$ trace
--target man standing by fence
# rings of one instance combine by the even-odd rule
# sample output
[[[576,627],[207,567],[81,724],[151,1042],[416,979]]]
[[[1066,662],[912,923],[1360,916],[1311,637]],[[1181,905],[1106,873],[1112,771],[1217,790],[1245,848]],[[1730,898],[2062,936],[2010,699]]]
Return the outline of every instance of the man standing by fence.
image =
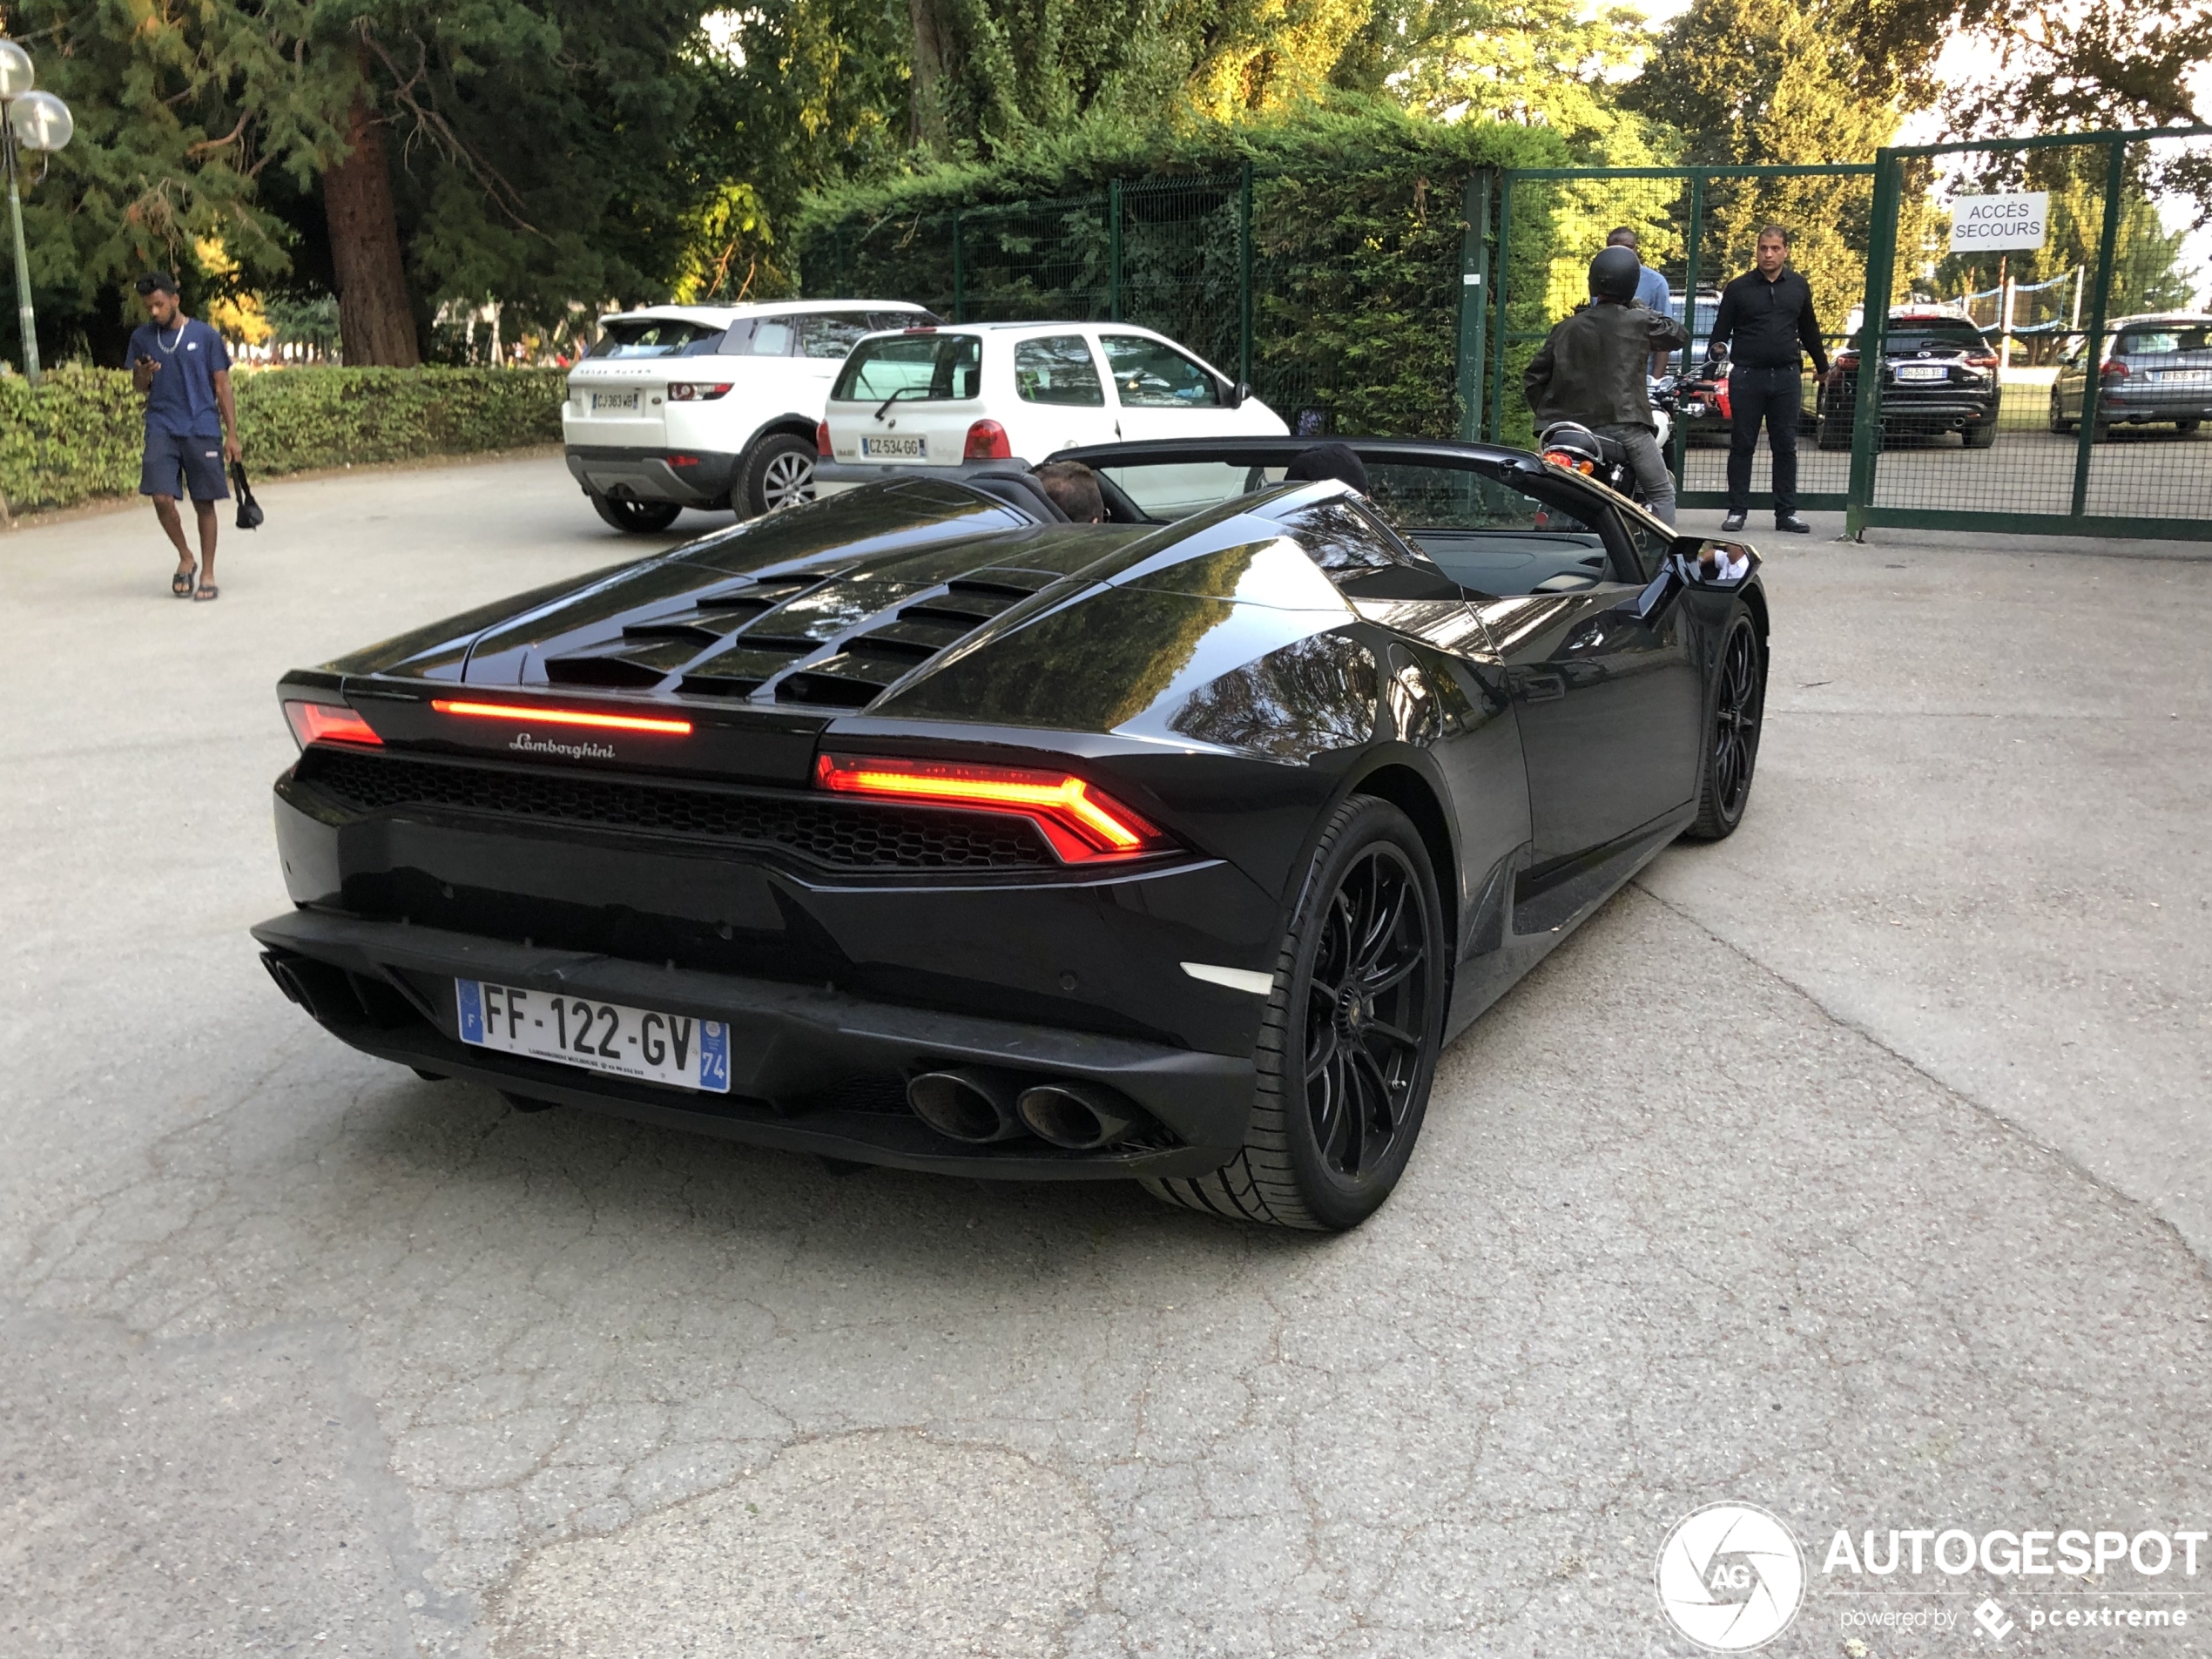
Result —
[[[1731,430],[1727,469],[1729,506],[1723,529],[1732,533],[1743,528],[1749,508],[1753,455],[1763,421],[1768,429],[1777,529],[1807,534],[1811,527],[1797,513],[1797,442],[1803,405],[1803,354],[1811,354],[1816,374],[1825,375],[1829,362],[1808,283],[1788,265],[1789,233],[1782,226],[1769,224],[1757,233],[1755,269],[1732,280],[1722,292],[1708,353],[1734,341],[1729,383]]]
[[[136,283],[151,320],[133,332],[127,352],[136,388],[146,397],[140,494],[152,497],[158,521],[177,550],[179,563],[172,577],[172,594],[206,602],[219,597],[213,574],[218,530],[215,502],[228,498],[224,463],[240,455],[226,347],[216,329],[183,315],[175,280],[165,273],[149,273]],[[188,493],[195,508],[200,556],[196,565],[179,513],[179,499]]]

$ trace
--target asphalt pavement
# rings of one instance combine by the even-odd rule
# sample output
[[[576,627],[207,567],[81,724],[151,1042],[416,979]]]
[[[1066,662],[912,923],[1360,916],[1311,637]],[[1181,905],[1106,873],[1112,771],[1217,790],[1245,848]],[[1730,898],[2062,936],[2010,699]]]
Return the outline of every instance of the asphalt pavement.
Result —
[[[271,691],[276,675],[435,616],[659,546],[603,528],[552,458],[268,484],[263,530],[226,534],[219,602],[178,604],[150,511],[86,517],[0,535],[0,819],[9,853],[0,920],[0,1654],[91,1659],[278,1654],[643,1659],[770,1656],[1615,1656],[1691,1652],[1662,1615],[1653,1572],[1671,1527],[1708,1503],[1763,1505],[1801,1541],[1811,1594],[1769,1654],[2199,1654],[2212,1650],[2212,1548],[2194,1578],[2119,1560],[2094,1578],[1826,1571],[1838,1529],[2204,1531],[2212,1519],[2212,1143],[2206,1109],[2212,979],[2211,563],[1981,543],[1770,546],[1775,667],[1756,796],[1736,838],[1670,850],[1445,1056],[1422,1145],[1395,1200],[1357,1234],[1313,1239],[1210,1222],[1121,1187],[1003,1188],[819,1163],[424,1082],[327,1040],[269,986],[244,929],[284,907],[266,789],[293,753]],[[2039,1614],[2182,1608],[2183,1628],[2037,1629]]]

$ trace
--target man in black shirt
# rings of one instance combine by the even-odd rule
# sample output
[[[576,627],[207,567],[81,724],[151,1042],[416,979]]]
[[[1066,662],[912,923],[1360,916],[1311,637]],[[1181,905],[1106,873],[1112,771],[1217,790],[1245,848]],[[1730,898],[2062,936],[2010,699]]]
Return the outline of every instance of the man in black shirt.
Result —
[[[1808,534],[1811,527],[1796,510],[1797,439],[1803,400],[1801,352],[1811,355],[1817,375],[1827,374],[1828,360],[1809,286],[1802,276],[1788,267],[1789,236],[1784,226],[1769,224],[1757,234],[1756,268],[1730,281],[1722,293],[1708,352],[1733,341],[1730,381],[1731,433],[1728,468],[1729,509],[1723,528],[1730,532],[1742,529],[1748,512],[1753,455],[1763,421],[1768,428],[1777,529]]]

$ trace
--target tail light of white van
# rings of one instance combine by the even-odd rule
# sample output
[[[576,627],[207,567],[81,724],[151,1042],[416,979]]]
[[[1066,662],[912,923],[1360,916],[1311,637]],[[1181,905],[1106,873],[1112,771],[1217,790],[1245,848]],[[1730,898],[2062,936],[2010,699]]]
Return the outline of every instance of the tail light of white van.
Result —
[[[997,459],[1012,459],[1012,453],[1008,435],[1001,424],[995,420],[985,419],[974,421],[968,430],[963,455],[965,460]]]
[[[826,420],[819,422],[815,430],[815,446],[819,458],[827,459],[833,456],[832,442],[829,428]]]

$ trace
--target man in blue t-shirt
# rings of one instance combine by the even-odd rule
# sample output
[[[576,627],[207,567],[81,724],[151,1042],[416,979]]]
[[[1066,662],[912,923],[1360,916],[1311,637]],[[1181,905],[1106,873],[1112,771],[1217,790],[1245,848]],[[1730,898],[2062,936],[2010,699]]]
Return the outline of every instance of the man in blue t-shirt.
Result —
[[[1664,274],[1642,263],[1639,252],[1639,275],[1635,301],[1664,316],[1672,314],[1671,293]],[[1639,250],[1639,234],[1630,226],[1619,226],[1608,233],[1607,246],[1624,246],[1635,252]],[[1669,353],[1654,353],[1649,373],[1656,376],[1667,373]]]
[[[135,285],[152,320],[134,331],[127,352],[136,388],[146,399],[140,494],[152,497],[158,520],[178,552],[179,565],[172,578],[176,597],[213,601],[219,592],[213,579],[218,530],[215,502],[227,498],[224,462],[241,457],[226,347],[215,328],[183,314],[174,279],[157,272],[140,278]],[[196,564],[179,518],[179,500],[188,493],[196,509],[200,554]]]

